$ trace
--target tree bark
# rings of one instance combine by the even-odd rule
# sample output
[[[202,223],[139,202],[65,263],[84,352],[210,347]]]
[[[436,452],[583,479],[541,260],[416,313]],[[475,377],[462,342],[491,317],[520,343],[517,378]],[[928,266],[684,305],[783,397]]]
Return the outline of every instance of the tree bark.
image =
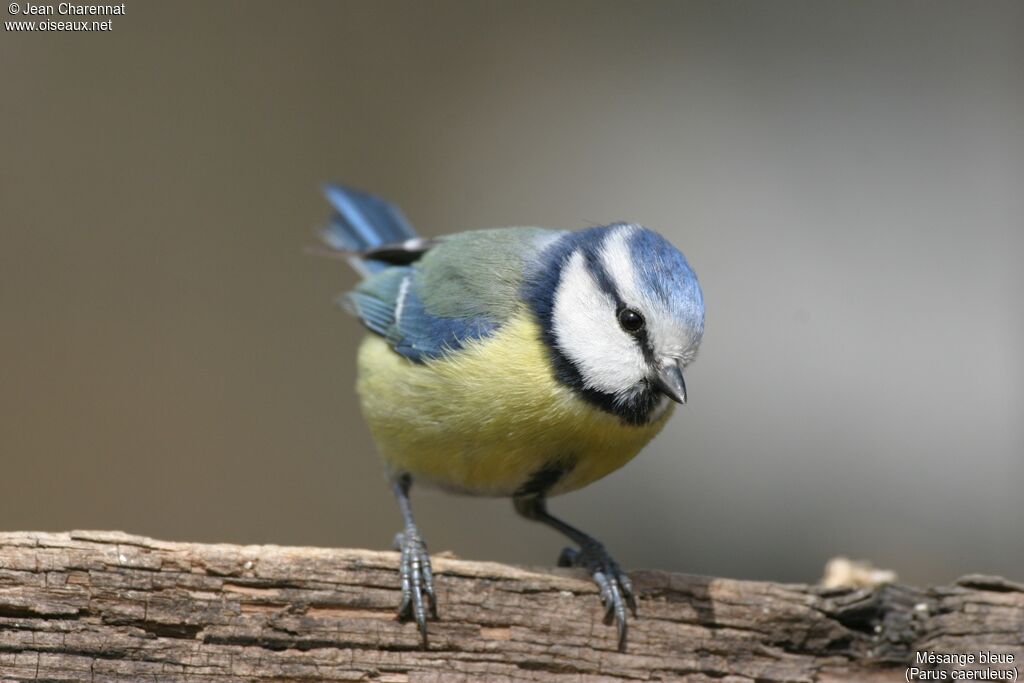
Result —
[[[826,589],[816,586],[731,580],[647,571],[631,573],[640,598],[639,617],[631,621],[627,653],[617,652],[615,628],[603,625],[596,587],[578,570],[533,569],[436,557],[434,564],[441,620],[430,623],[430,647],[423,651],[415,624],[400,624],[393,615],[399,600],[396,553],[359,550],[170,543],[114,532],[0,533],[0,681],[316,681],[669,680],[729,683],[772,681],[903,681],[910,666],[951,674],[970,671],[1014,671],[1024,656],[1024,585],[996,577],[968,576],[949,586],[921,589],[896,584],[870,589]],[[918,651],[974,656],[967,665],[915,664]],[[1015,659],[1012,663],[977,663],[980,651]]]

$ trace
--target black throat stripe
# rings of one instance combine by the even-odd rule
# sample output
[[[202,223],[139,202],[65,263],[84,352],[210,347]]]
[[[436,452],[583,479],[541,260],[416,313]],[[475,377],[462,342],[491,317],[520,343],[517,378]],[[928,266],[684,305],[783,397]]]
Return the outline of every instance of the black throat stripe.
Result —
[[[574,468],[576,464],[575,459],[562,459],[550,461],[530,475],[529,479],[514,492],[514,498],[526,498],[546,495],[550,490]]]

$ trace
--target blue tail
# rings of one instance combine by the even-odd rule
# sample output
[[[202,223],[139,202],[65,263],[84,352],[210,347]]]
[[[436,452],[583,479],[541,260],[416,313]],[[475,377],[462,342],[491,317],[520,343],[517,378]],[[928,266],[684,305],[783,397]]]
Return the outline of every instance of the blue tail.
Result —
[[[373,273],[388,267],[389,263],[368,259],[363,261],[358,255],[387,245],[398,244],[416,237],[416,233],[398,208],[377,196],[339,185],[325,184],[324,193],[335,211],[328,226],[321,233],[322,240],[333,250],[353,254],[352,264]]]

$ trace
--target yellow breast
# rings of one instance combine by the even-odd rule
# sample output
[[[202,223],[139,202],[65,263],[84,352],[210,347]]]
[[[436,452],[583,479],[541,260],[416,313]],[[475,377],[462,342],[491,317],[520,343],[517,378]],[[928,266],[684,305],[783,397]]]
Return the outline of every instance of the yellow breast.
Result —
[[[523,312],[487,339],[475,341],[444,358],[417,365],[394,352],[383,338],[370,334],[360,346],[358,390],[363,410],[381,454],[389,467],[443,487],[481,495],[511,495],[538,471],[559,462],[569,470],[550,491],[554,494],[576,489],[604,476],[625,464],[661,429],[671,412],[671,404],[648,424],[632,426],[586,402],[555,379],[547,350],[540,338],[540,330],[530,314]]]

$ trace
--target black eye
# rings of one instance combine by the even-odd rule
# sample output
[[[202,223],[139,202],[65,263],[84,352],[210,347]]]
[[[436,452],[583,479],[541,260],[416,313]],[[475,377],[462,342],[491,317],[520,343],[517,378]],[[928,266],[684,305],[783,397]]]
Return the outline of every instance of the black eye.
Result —
[[[635,310],[630,308],[623,308],[618,314],[618,320],[621,327],[629,333],[635,333],[643,328],[645,321],[641,314]]]

